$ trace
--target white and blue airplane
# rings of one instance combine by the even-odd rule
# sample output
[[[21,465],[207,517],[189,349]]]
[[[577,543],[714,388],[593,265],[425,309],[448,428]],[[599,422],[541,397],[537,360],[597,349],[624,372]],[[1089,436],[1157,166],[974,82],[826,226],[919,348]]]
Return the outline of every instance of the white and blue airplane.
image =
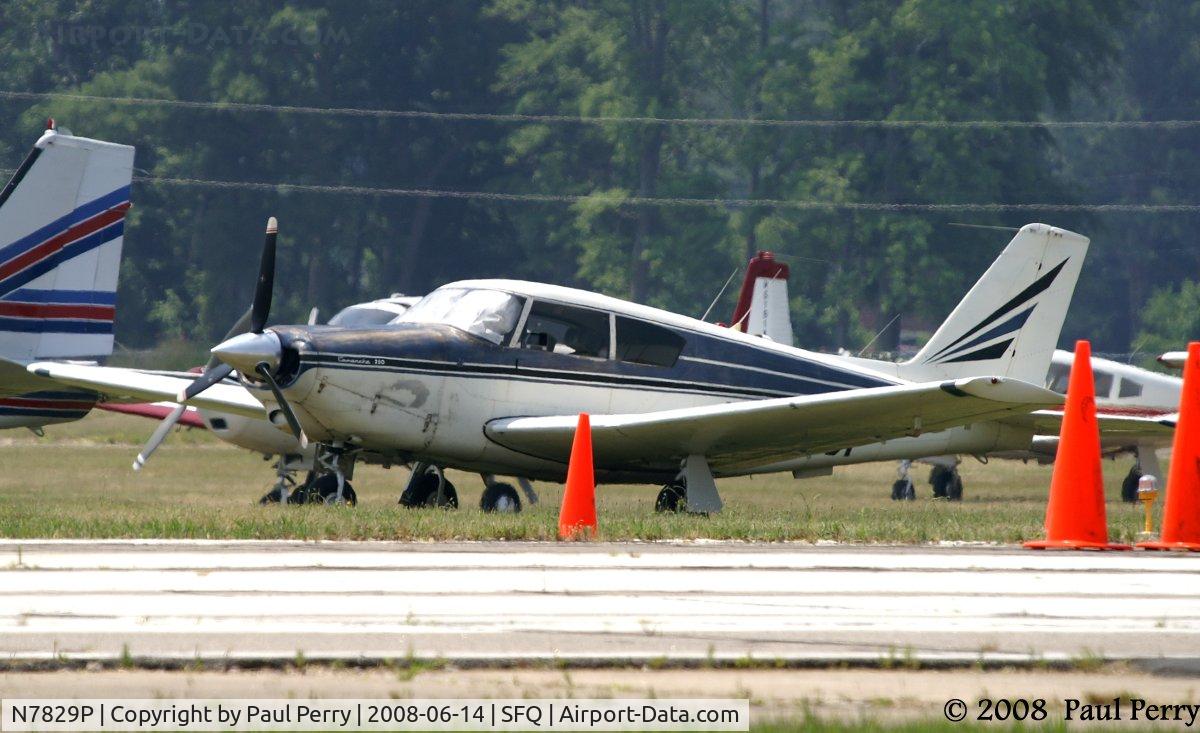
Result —
[[[721,509],[715,478],[786,471],[802,477],[837,465],[901,458],[1028,448],[1038,428],[1029,413],[1062,401],[1042,384],[1088,247],[1086,237],[1039,223],[1023,227],[921,352],[907,362],[882,366],[806,351],[673,313],[577,289],[513,280],[474,280],[445,284],[419,301],[394,323],[362,327],[267,325],[273,287],[276,223],[270,220],[248,330],[212,348],[220,364],[195,380],[128,370],[50,362],[31,363],[30,373],[74,387],[96,390],[118,400],[180,399],[198,407],[236,414],[261,415],[305,444],[314,440],[327,474],[320,491],[333,502],[345,498],[356,457],[369,452],[387,462],[417,465],[404,494],[411,500],[454,494],[440,470],[451,467],[481,474],[563,480],[578,413],[591,413],[597,480],[662,484],[656,508],[709,512]],[[507,483],[487,486],[484,503],[517,495]],[[242,385],[221,382],[236,369]]]
[[[27,428],[39,433],[45,425],[79,420],[95,406],[101,395],[90,389],[69,387],[27,372],[26,365],[34,361],[65,360],[96,363],[112,353],[117,284],[135,152],[133,147],[74,136],[58,129],[52,120],[0,193],[0,428]]]

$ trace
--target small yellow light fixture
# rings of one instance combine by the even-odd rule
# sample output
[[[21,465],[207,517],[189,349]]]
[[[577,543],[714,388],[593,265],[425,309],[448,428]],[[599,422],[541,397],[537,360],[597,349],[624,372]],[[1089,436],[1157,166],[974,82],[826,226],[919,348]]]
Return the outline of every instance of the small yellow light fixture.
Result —
[[[1157,539],[1157,535],[1153,530],[1153,505],[1159,494],[1156,477],[1152,475],[1143,475],[1138,482],[1137,496],[1144,509],[1144,530],[1139,535],[1139,539],[1152,540]]]

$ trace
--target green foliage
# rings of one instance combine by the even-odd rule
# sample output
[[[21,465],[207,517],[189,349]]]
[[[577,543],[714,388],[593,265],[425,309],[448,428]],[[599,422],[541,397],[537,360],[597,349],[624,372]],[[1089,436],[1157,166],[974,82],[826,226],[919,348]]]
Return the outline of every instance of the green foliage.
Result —
[[[136,184],[122,273],[117,339],[133,348],[171,339],[205,344],[219,337],[246,306],[262,224],[272,214],[282,221],[276,319],[286,321],[397,291],[422,293],[452,279],[507,275],[586,287],[691,314],[701,314],[732,270],[759,249],[772,249],[792,264],[793,318],[800,343],[814,348],[860,348],[897,315],[906,329],[928,329],[940,321],[1007,240],[1003,233],[947,226],[952,222],[1020,226],[1025,215],[637,205],[635,198],[808,199],[845,203],[1181,202],[1191,200],[1200,132],[1017,129],[805,128],[623,124],[500,123],[226,111],[57,100],[46,102],[0,99],[0,153],[12,166],[50,113],[78,133],[136,144],[138,169],[161,177],[573,195],[585,197],[575,204],[290,193]],[[788,3],[777,0],[553,0],[417,0],[162,3],[149,0],[16,0],[0,5],[0,89],[308,106],[635,117],[940,120],[1200,118],[1200,9],[1185,3],[1094,0],[849,0]],[[1126,350],[1153,289],[1177,284],[1200,264],[1190,240],[1194,216],[1076,215],[1050,213],[1048,222],[1090,234],[1094,245],[1063,340],[1088,335],[1101,351]],[[899,328],[888,330],[871,348],[895,350]],[[737,292],[727,292],[712,317],[726,319]],[[1140,325],[1153,331],[1157,313],[1147,310]]]
[[[1140,352],[1152,357],[1167,351],[1184,350],[1188,342],[1200,339],[1200,283],[1190,280],[1182,282],[1178,288],[1168,287],[1154,291],[1142,314],[1143,330],[1138,334],[1137,341]]]

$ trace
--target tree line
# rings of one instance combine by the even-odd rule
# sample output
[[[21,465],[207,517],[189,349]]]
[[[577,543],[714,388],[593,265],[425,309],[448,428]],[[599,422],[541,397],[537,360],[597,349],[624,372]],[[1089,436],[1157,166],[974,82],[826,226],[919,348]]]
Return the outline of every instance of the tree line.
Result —
[[[352,3],[306,1],[13,0],[0,6],[0,91],[73,94],[126,100],[0,97],[0,155],[14,168],[47,115],[80,134],[137,145],[137,173],[119,295],[117,340],[132,349],[171,340],[203,345],[222,335],[248,302],[263,220],[275,214],[281,223],[276,317],[286,320],[395,292],[420,294],[448,281],[477,276],[519,277],[585,287],[694,315],[702,313],[733,270],[761,248],[792,263],[792,315],[798,343],[810,348],[895,351],[903,335],[936,326],[1012,234],[1002,229],[1038,220],[1088,234],[1093,244],[1063,338],[1089,337],[1100,352],[1147,352],[1200,334],[1200,293],[1192,211],[940,209],[942,204],[1191,204],[1200,133],[1196,125],[1081,127],[988,122],[1200,120],[1200,7],[1168,0],[686,0],[362,0]],[[353,187],[339,192],[172,183],[156,179]],[[467,114],[457,117],[288,111],[281,106]],[[264,105],[256,110],[130,102],[130,98]],[[809,120],[829,124],[740,124],[729,120]],[[715,314],[729,311],[734,294],[726,292]],[[901,125],[901,121],[981,124]],[[779,202],[820,202],[809,209]]]

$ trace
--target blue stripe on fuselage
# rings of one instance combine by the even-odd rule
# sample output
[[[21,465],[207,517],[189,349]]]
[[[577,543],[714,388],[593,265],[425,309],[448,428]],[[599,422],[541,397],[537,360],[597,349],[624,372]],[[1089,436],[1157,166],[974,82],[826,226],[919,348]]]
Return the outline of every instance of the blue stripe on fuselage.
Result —
[[[621,388],[712,394],[750,399],[827,393],[850,389],[885,386],[897,383],[807,359],[705,334],[673,329],[687,340],[683,356],[673,367],[661,367],[493,345],[449,327],[398,324],[384,328],[367,330],[293,327],[277,328],[286,343],[294,335],[311,343],[318,353],[305,353],[301,360],[301,370],[317,367],[371,371],[406,371],[453,374],[471,378],[511,378],[526,381],[569,382]]]

